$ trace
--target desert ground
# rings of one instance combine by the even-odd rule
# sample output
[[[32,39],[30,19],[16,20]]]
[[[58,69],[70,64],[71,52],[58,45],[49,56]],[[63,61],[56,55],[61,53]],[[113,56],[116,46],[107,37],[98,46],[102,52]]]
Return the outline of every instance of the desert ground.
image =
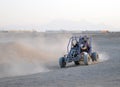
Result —
[[[10,32],[0,32],[0,87],[120,87],[120,37],[120,33],[118,32],[102,33],[83,33],[61,32]],[[95,51],[99,53],[99,63],[86,66],[84,65],[75,66],[74,63],[69,63],[66,67],[61,69],[59,66],[59,62],[58,61],[60,57],[67,53],[67,47],[68,41],[71,36],[79,36],[81,35],[87,35],[92,37],[93,52],[94,51]]]

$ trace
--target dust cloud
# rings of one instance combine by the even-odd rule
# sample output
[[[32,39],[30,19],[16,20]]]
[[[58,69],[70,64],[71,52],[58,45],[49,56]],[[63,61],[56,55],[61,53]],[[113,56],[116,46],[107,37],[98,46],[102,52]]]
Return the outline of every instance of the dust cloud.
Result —
[[[28,36],[23,38],[18,35],[15,35],[17,36],[13,38],[12,36],[8,37],[4,36],[1,41],[0,44],[0,77],[6,77],[20,75],[24,75],[37,73],[42,72],[47,72],[53,69],[50,68],[53,67],[59,68],[58,67],[58,58],[66,53],[66,45],[67,47],[68,38],[66,37],[62,37],[58,35],[52,36],[54,35],[39,35],[35,36],[29,35]],[[6,37],[7,39],[9,41],[6,41]],[[5,42],[4,40],[5,38]]]
[[[98,46],[95,41],[92,43],[93,45],[92,44],[93,48],[92,46],[93,50],[91,51],[96,52],[97,52],[99,56],[99,62],[103,62],[108,60],[109,58],[108,54],[105,52],[101,50],[100,49],[101,46]]]
[[[59,57],[63,56],[67,51],[67,47],[68,41],[71,36],[71,34],[50,34],[44,33],[44,34],[39,33],[35,34],[34,32],[29,34],[30,33],[9,33],[9,32],[6,34],[0,34],[0,78],[3,77],[15,76],[20,75],[25,75],[37,73],[44,72],[46,72],[60,68],[58,63]],[[107,54],[100,51],[99,50],[99,46],[97,46],[94,42],[93,45],[93,51],[97,51],[99,53],[100,61],[101,62],[107,60],[108,60],[108,58]]]

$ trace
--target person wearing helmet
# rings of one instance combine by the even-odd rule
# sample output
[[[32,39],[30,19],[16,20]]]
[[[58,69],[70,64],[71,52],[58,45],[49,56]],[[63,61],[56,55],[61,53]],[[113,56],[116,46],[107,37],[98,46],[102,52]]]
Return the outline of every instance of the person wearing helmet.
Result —
[[[71,53],[73,57],[76,57],[78,55],[78,51],[77,51],[79,47],[79,44],[77,40],[73,40],[72,43],[72,48]]]
[[[83,37],[82,38],[82,42],[80,47],[81,49],[81,53],[84,52],[90,53],[90,44],[89,46],[88,39],[90,39],[86,36],[85,36]]]
[[[76,41],[75,39],[72,43],[72,48],[78,48],[79,47],[77,39]]]

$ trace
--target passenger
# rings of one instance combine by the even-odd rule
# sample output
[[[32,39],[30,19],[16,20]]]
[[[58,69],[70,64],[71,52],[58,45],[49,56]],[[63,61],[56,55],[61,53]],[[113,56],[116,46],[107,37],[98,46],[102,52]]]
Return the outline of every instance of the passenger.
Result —
[[[79,43],[75,40],[74,42],[73,40],[72,47],[71,53],[73,57],[76,57],[78,55]]]
[[[77,41],[76,44],[72,47],[77,48],[79,46]]]
[[[76,41],[73,41],[72,46],[72,48],[78,48],[79,46],[79,45],[78,41],[74,40]]]

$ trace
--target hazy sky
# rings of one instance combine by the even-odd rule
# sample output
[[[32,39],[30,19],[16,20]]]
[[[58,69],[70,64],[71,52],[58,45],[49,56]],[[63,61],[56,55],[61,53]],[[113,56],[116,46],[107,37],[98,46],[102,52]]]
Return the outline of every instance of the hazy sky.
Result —
[[[120,27],[120,0],[0,0],[0,26],[3,26],[13,24],[45,24],[48,22],[55,20],[61,20],[78,21],[85,20],[89,22],[96,23],[102,23],[115,27]]]

